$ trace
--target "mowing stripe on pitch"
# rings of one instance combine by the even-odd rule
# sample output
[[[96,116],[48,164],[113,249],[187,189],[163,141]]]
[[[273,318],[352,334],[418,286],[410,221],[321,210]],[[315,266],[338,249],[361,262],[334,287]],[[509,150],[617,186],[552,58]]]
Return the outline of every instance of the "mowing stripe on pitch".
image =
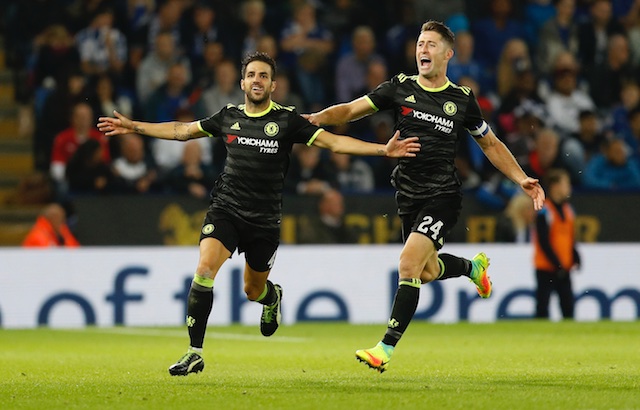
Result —
[[[239,340],[246,341],[274,342],[297,343],[308,342],[309,338],[281,336],[273,336],[267,338],[263,336],[232,333],[219,333],[209,330],[205,339]],[[148,329],[140,328],[98,328],[93,331],[104,333],[117,334],[134,335],[164,337],[187,337],[186,332],[182,331],[174,330]]]

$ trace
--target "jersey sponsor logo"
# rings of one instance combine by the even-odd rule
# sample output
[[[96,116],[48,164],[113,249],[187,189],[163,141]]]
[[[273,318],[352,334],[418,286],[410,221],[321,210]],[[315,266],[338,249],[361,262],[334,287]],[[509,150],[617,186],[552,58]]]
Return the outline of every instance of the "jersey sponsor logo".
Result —
[[[414,95],[411,95],[406,98],[405,97],[405,101],[412,103],[416,103],[416,100]]]
[[[226,143],[229,145],[235,141],[239,145],[255,147],[259,147],[260,153],[271,154],[276,154],[279,148],[279,144],[278,140],[256,138],[248,137],[244,137],[230,134],[226,134]]]
[[[232,130],[239,130],[241,129],[239,123],[237,122],[233,124],[230,128]]]
[[[414,118],[434,124],[435,130],[443,132],[449,134],[453,131],[454,124],[453,120],[444,118],[440,116],[434,114],[422,112],[408,107],[401,106],[401,115],[405,116],[411,116]]]
[[[457,112],[457,106],[454,102],[450,101],[448,101],[443,104],[443,110],[447,115],[452,116],[456,114]]]
[[[213,224],[205,224],[207,225],[203,226],[202,231],[203,234],[207,235],[211,234],[214,230],[215,228]]]
[[[264,131],[267,136],[272,137],[273,137],[278,134],[279,130],[279,127],[277,123],[273,122],[268,122],[264,127]]]

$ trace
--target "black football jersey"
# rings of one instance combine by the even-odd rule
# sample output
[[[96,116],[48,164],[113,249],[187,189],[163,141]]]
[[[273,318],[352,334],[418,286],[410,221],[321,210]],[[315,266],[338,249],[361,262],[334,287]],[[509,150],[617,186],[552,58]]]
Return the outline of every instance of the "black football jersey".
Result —
[[[304,143],[311,145],[322,129],[312,124],[297,113],[294,107],[286,107],[272,102],[269,108],[263,112],[256,114],[246,113],[244,104],[237,106],[229,105],[213,115],[199,121],[200,130],[212,137],[223,138],[227,151],[226,163],[223,171],[219,177],[211,194],[213,207],[224,210],[237,216],[252,224],[267,228],[279,228],[282,211],[282,193],[285,176],[289,166],[291,150],[294,143]]]
[[[459,136],[464,134],[465,129],[476,138],[482,138],[490,129],[484,120],[476,99],[470,88],[454,84],[449,81],[443,86],[437,89],[425,87],[418,83],[418,75],[409,76],[399,73],[389,81],[382,83],[365,97],[375,110],[391,109],[395,114],[395,128],[400,131],[400,138],[418,137],[421,148],[416,157],[400,159],[392,175],[392,183],[399,193],[409,198],[420,200],[444,195],[459,194],[460,184],[454,163]]]

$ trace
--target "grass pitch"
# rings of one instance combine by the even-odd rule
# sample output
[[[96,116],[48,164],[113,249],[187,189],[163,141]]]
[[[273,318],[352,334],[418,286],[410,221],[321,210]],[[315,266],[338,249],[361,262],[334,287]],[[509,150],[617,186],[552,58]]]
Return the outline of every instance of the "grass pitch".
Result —
[[[380,375],[354,359],[355,349],[373,346],[383,334],[385,326],[357,326],[340,323],[284,325],[272,338],[262,338],[257,327],[212,327],[208,330],[204,356],[206,365],[204,372],[186,377],[170,377],[166,369],[183,354],[188,343],[186,330],[175,328],[91,328],[79,330],[0,330],[0,408],[5,409],[287,409],[592,409],[640,409],[640,325],[636,322],[599,322],[595,323],[516,321],[488,324],[468,324],[438,325],[414,321],[399,345],[386,373]]]

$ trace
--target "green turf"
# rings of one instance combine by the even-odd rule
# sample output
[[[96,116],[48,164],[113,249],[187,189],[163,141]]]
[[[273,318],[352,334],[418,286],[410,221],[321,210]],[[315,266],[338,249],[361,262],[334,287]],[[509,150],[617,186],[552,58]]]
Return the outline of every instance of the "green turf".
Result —
[[[0,330],[0,409],[126,409],[350,409],[640,409],[640,324],[636,322],[603,322],[593,323],[516,321],[485,324],[434,325],[422,322],[413,323],[399,346],[386,373],[380,375],[354,360],[354,350],[375,345],[384,330],[384,326],[359,326],[331,323],[284,326],[271,338],[262,338],[257,327],[211,327],[207,335],[204,372],[186,377],[170,377],[166,368],[183,354],[188,340],[184,329],[127,328],[68,330]]]

